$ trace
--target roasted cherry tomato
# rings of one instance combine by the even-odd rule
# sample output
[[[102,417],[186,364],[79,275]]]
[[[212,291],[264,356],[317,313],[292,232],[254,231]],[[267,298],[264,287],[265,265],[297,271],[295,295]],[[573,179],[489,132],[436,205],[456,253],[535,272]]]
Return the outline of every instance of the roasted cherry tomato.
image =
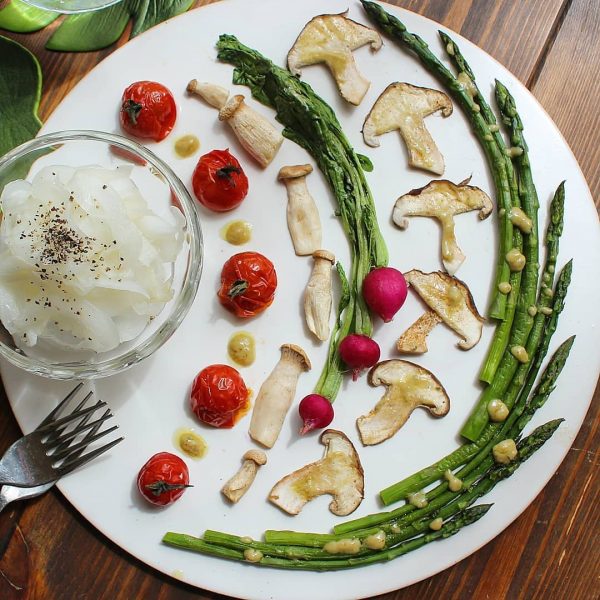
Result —
[[[239,317],[245,318],[254,316],[262,312],[272,304],[277,284],[276,271],[271,261],[261,254],[256,252],[243,252],[233,256],[224,264],[221,274],[221,286],[218,292],[218,296],[222,304],[229,310]]]
[[[166,87],[159,83],[151,81],[138,81],[126,88],[121,99],[120,122],[124,131],[139,138],[148,138],[158,142],[163,139],[172,131],[176,118],[176,105],[172,94]]]
[[[194,193],[201,204],[212,211],[223,212],[231,210],[239,206],[246,196],[248,191],[248,180],[237,159],[226,150],[214,150],[200,157],[193,174],[192,181]]]
[[[249,410],[249,393],[241,376],[237,370],[227,365],[215,364],[207,367],[200,372],[194,380],[191,393],[191,408],[195,415],[203,422],[209,425],[220,428],[230,428]]]
[[[160,452],[151,457],[140,470],[137,479],[137,487],[144,498],[151,503],[158,506],[166,506],[177,500],[189,486],[189,471],[184,461],[176,455],[166,452]]]

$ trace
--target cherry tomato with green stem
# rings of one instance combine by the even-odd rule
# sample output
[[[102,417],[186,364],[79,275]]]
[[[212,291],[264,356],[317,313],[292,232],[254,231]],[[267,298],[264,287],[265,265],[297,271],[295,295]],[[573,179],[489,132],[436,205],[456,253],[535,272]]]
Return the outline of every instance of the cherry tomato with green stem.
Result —
[[[241,204],[248,192],[248,179],[237,159],[227,150],[214,150],[201,156],[195,168],[192,178],[192,185],[195,196],[202,205],[215,212],[224,212],[232,210]]]
[[[224,264],[221,274],[221,286],[218,292],[218,297],[222,305],[237,316],[244,318],[252,317],[264,311],[272,304],[277,286],[277,276],[273,263],[263,255],[257,252],[243,252],[234,255]]]
[[[168,452],[161,452],[152,456],[143,466],[138,473],[137,486],[140,493],[147,501],[156,506],[166,506],[176,501],[184,492],[189,485],[189,473],[187,465],[180,457]]]
[[[171,92],[162,84],[152,81],[138,81],[127,87],[122,95],[119,116],[122,129],[129,134],[138,138],[151,139],[158,142],[164,139],[173,129],[176,119],[177,112],[175,100]]]

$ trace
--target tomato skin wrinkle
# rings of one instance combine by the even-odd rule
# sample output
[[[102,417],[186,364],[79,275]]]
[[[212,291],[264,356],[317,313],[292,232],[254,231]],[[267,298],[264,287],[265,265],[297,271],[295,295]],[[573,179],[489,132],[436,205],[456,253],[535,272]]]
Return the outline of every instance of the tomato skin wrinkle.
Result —
[[[156,506],[166,506],[171,504],[181,497],[187,487],[191,487],[189,483],[189,471],[187,466],[181,458],[169,452],[159,452],[151,457],[142,467],[137,475],[137,486],[140,493],[147,501]]]
[[[231,428],[247,411],[249,407],[249,392],[239,372],[229,365],[215,364],[203,369],[194,379],[190,396],[190,405],[193,412],[199,420],[208,425],[219,428]]]
[[[151,139],[158,142],[164,139],[172,130],[176,121],[177,111],[175,100],[170,90],[160,83],[149,81],[138,81],[130,85],[124,90],[121,100],[121,106],[119,114],[119,118],[122,129],[127,133],[138,138]]]
[[[233,255],[224,265],[221,274],[221,286],[218,292],[218,297],[222,305],[237,316],[243,318],[253,317],[267,309],[273,302],[277,284],[277,277],[275,268],[272,262],[262,254],[255,252],[244,252]]]
[[[210,210],[217,212],[224,212],[232,210],[240,205],[247,195],[248,191],[248,179],[237,159],[227,150],[214,150],[200,157],[192,176],[192,185],[194,193],[199,203]]]

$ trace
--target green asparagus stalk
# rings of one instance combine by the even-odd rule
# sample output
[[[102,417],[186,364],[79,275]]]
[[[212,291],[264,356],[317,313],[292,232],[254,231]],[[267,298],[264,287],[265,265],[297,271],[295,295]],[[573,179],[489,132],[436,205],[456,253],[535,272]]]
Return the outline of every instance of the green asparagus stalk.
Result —
[[[163,538],[163,542],[168,545],[205,554],[241,561],[250,562],[256,565],[295,570],[327,571],[359,567],[380,562],[386,562],[422,547],[433,541],[450,537],[464,527],[474,523],[486,514],[491,505],[482,505],[469,508],[459,513],[451,520],[445,523],[439,531],[432,531],[391,548],[373,552],[360,556],[350,556],[328,560],[322,559],[311,560],[289,559],[273,556],[252,554],[253,560],[246,558],[245,551],[235,550],[204,541],[203,539],[172,532],[168,532]]]
[[[284,126],[283,135],[297,143],[311,154],[328,182],[337,200],[339,216],[351,247],[351,266],[349,279],[350,297],[338,317],[338,325],[330,340],[329,357],[315,391],[334,401],[341,384],[341,364],[337,355],[337,347],[342,338],[349,333],[372,334],[372,324],[370,315],[361,293],[363,279],[373,267],[386,265],[388,260],[387,248],[378,226],[375,207],[364,173],[363,162],[350,145],[332,109],[306,84],[256,51],[240,43],[233,35],[221,35],[217,45],[219,59],[234,65],[234,83],[248,86],[256,99],[276,110],[276,117]]]
[[[377,550],[362,546],[356,554],[334,555],[323,548],[328,541],[339,536],[328,536],[327,540],[318,534],[287,532],[271,532],[271,542],[259,542],[246,538],[208,530],[202,539],[169,531],[162,539],[165,544],[210,555],[241,561],[247,561],[257,565],[288,569],[325,571],[357,567],[393,559],[437,539],[449,537],[465,526],[478,520],[489,510],[490,505],[470,507],[473,502],[492,489],[500,481],[508,477],[550,438],[562,421],[557,419],[539,427],[518,443],[518,454],[516,459],[507,465],[494,465],[490,471],[460,497],[456,497],[448,504],[432,514],[431,509],[416,511],[412,523],[400,527],[398,522],[390,526],[383,549]],[[431,521],[435,516],[445,521],[439,531],[430,530]],[[298,545],[301,538],[303,545]]]
[[[536,356],[533,363],[519,364],[506,394],[503,399],[509,410],[514,403],[526,378],[526,393],[521,395],[524,402],[532,387],[540,366],[544,359],[559,316],[564,305],[564,301],[571,278],[572,263],[570,260],[562,271],[559,278],[553,295],[544,292],[545,287],[540,289],[537,312],[532,330],[525,349],[530,357]],[[442,459],[381,491],[380,495],[384,504],[388,505],[404,498],[409,494],[420,490],[440,478],[447,469],[452,470],[468,461],[484,446],[492,439],[498,428],[497,424],[489,423],[476,441],[464,444]],[[559,240],[563,230],[564,208],[564,185],[561,184],[553,198],[550,208],[550,214],[546,237],[546,259],[542,277],[551,285],[554,275],[559,247]],[[548,318],[547,312],[553,317],[549,320],[555,325],[546,329],[545,325]]]
[[[473,97],[481,97],[481,93],[470,95],[468,81],[459,81],[431,51],[425,41],[418,36],[409,32],[401,21],[388,13],[380,5],[365,0],[361,0],[364,9],[376,26],[390,37],[416,54],[426,69],[439,79],[463,109],[470,122],[473,131],[486,155],[494,183],[497,201],[500,233],[494,288],[496,292],[489,314],[492,318],[505,319],[507,296],[499,292],[500,283],[509,283],[510,271],[505,259],[506,254],[513,245],[513,227],[509,217],[513,199],[511,195],[511,177],[507,170],[506,153],[502,150],[506,147],[500,135],[495,138],[496,128],[495,119],[490,111],[487,117],[491,119],[489,123],[482,113],[482,107]]]
[[[572,336],[560,345],[549,362],[532,397],[527,401],[529,393],[537,376],[542,359],[536,361],[524,388],[524,392],[504,423],[490,424],[479,445],[471,444],[461,447],[461,449],[468,447],[471,453],[465,467],[456,474],[457,478],[464,479],[464,488],[467,488],[483,474],[492,464],[490,453],[493,446],[503,439],[518,437],[535,412],[546,402],[565,364],[575,338]],[[392,511],[374,514],[340,524],[334,527],[335,534],[343,534],[377,526],[387,522],[401,522],[403,517],[416,511],[414,506],[407,504]],[[446,502],[453,496],[448,491],[448,482],[443,482],[425,495],[431,509],[446,503],[438,498],[442,496]],[[550,319],[542,345],[547,347],[555,330],[558,313],[556,313],[556,320]],[[425,484],[418,483],[420,489],[442,477],[446,469],[453,469],[457,466],[449,461],[447,468],[436,470],[435,476]],[[401,489],[400,494],[404,494]]]
[[[516,348],[524,347],[533,326],[536,307],[534,303],[537,288],[539,251],[537,220],[539,204],[531,170],[527,145],[523,135],[523,126],[513,98],[506,87],[496,80],[496,96],[503,122],[509,131],[517,174],[518,174],[520,195],[525,219],[518,213],[513,213],[524,230],[524,254],[526,262],[524,267],[514,320],[507,343],[498,336],[493,344],[483,367],[483,378],[490,382],[461,431],[464,438],[474,441],[479,437],[489,420],[487,407],[490,400],[503,397],[519,366],[519,361],[513,353]],[[542,276],[542,295],[546,294],[551,274],[546,272]],[[560,185],[558,193],[562,195],[564,204],[564,186]],[[506,346],[498,363],[499,351],[502,345]],[[498,373],[498,377],[488,378],[491,373]]]
[[[408,32],[403,24],[376,4],[361,0],[367,13],[381,29],[415,53],[426,67],[443,82],[465,110],[471,121],[473,129],[486,153],[493,175],[502,174],[510,197],[502,196],[502,188],[497,190],[502,244],[499,250],[499,265],[497,269],[497,283],[510,283],[508,305],[504,305],[503,316],[505,320],[497,329],[482,375],[484,380],[491,381],[491,385],[485,390],[476,407],[473,418],[468,421],[461,433],[469,440],[476,441],[488,421],[487,406],[490,400],[504,395],[518,367],[518,362],[512,352],[525,346],[534,320],[528,311],[535,298],[538,271],[537,198],[531,177],[519,178],[519,196],[523,200],[525,212],[532,223],[532,231],[526,235],[524,281],[521,287],[521,275],[515,271],[509,277],[499,276],[501,264],[507,267],[506,255],[510,247],[520,251],[521,235],[516,229],[509,240],[502,220],[507,219],[512,229],[511,216],[519,206],[519,201],[515,199],[515,177],[509,155],[526,154],[527,148],[521,136],[522,145],[508,150],[499,132],[494,115],[475,83],[473,73],[457,46],[446,34],[440,33],[448,54],[461,73],[456,78],[432,53],[422,39]],[[523,167],[529,169],[528,161],[526,156],[522,161]],[[520,126],[520,120],[511,119],[510,123]],[[503,295],[497,288],[496,299]]]
[[[477,85],[475,75],[458,47],[446,33],[440,31],[439,34],[442,41],[447,55],[458,71],[457,79],[463,84],[476,101],[482,116],[488,125],[492,136],[504,159],[511,195],[511,209],[508,216],[512,226],[511,216],[514,210],[521,206],[518,181],[509,152],[513,150],[507,148],[496,119],[495,114],[487,102]],[[505,254],[498,254],[498,264],[502,264],[502,268],[509,269],[509,280],[510,290],[508,294],[497,286],[494,290],[491,312],[492,317],[498,305],[504,302],[503,296],[506,295],[506,306],[503,319],[496,329],[485,361],[479,378],[487,383],[491,382],[508,342],[508,337],[513,325],[514,315],[520,293],[521,279],[521,271],[511,271],[505,259]],[[522,244],[521,233],[518,228],[513,228],[512,240],[505,238],[503,244],[505,252],[512,248],[521,249]],[[502,219],[506,218],[507,214],[500,209]],[[497,285],[502,281],[496,281]]]

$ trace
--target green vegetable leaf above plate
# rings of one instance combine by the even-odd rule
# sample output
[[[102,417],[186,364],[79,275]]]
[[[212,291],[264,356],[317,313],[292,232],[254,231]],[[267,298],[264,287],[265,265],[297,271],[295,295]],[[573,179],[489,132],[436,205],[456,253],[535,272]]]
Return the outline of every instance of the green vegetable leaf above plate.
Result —
[[[0,129],[0,157],[14,147],[34,137],[42,125],[37,113],[41,95],[41,86],[42,78],[40,65],[35,57],[25,48],[16,42],[0,35],[0,55],[2,59],[0,63],[0,115],[2,115],[2,125]]]
[[[130,19],[133,19],[131,38],[164,21],[188,10],[195,0],[123,0],[123,1],[101,10],[67,16],[48,40],[46,47],[51,50],[62,51],[91,51],[104,48],[116,42],[122,35]],[[0,28],[15,32],[23,33],[37,31],[54,21],[59,15],[55,13],[33,8],[18,0],[13,0],[10,4],[0,11]]]

